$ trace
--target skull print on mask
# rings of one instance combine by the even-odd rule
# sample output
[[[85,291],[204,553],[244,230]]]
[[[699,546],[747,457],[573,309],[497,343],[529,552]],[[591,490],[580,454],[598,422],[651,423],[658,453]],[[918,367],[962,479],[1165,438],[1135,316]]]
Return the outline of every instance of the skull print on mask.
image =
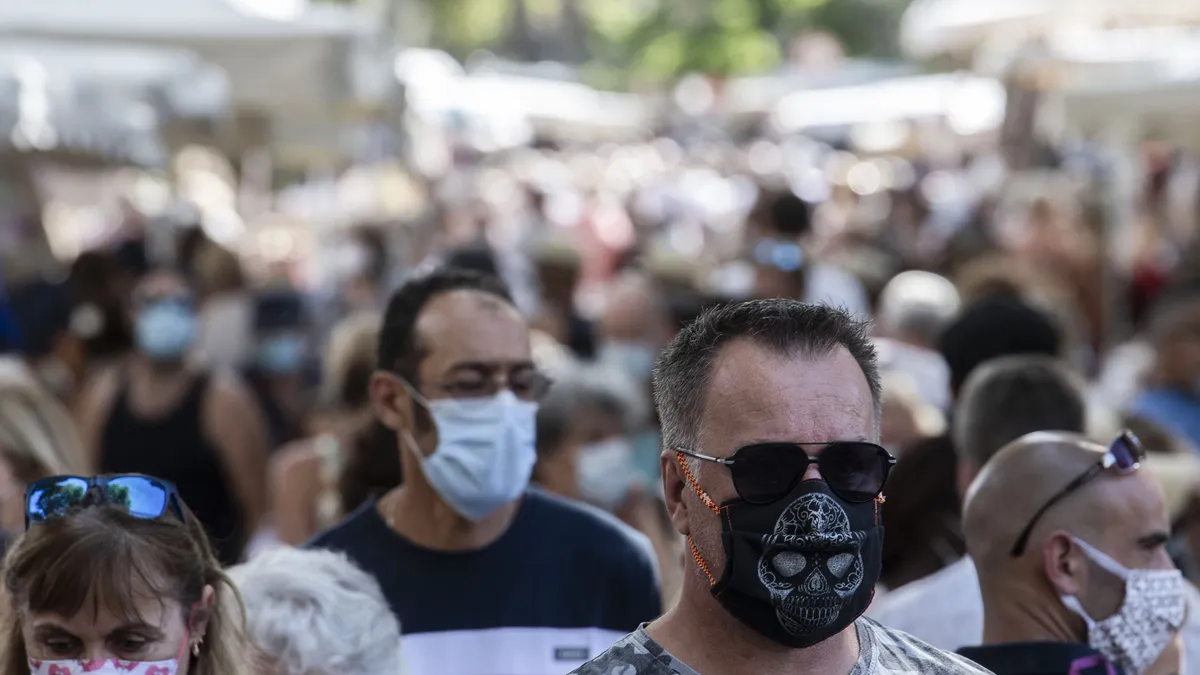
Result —
[[[790,504],[777,521],[772,535],[764,538],[766,549],[759,560],[758,571],[760,582],[769,589],[779,622],[788,633],[800,635],[825,627],[836,621],[844,604],[852,598],[861,585],[864,577],[864,565],[860,550],[865,535],[861,532],[852,532],[846,511],[831,496],[818,492],[804,495]],[[795,544],[802,541],[811,542],[815,547],[811,550],[796,550]]]
[[[771,504],[755,505],[736,498],[718,506],[697,483],[680,454],[684,476],[703,503],[715,512],[721,521],[726,564],[719,579],[714,577],[704,557],[689,536],[692,557],[710,580],[711,592],[727,612],[761,635],[792,648],[805,648],[826,640],[852,625],[870,604],[880,572],[883,529],[879,522],[879,502],[849,503],[837,497],[823,480],[801,481],[788,495]]]

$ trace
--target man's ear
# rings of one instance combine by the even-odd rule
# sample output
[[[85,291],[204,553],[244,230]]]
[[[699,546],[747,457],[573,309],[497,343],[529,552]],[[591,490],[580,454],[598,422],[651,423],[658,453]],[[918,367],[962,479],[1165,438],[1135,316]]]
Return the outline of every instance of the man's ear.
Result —
[[[1044,543],[1041,550],[1043,570],[1047,579],[1060,596],[1076,596],[1087,586],[1087,565],[1079,554],[1070,534],[1063,531],[1055,531]]]
[[[664,498],[667,512],[672,523],[681,535],[690,536],[690,527],[688,519],[688,504],[687,495],[692,489],[685,476],[679,462],[678,453],[665,448],[660,457],[660,463],[664,492]]]
[[[395,431],[413,428],[414,402],[411,395],[395,373],[378,370],[372,374],[369,384],[369,396],[376,418],[387,427]]]

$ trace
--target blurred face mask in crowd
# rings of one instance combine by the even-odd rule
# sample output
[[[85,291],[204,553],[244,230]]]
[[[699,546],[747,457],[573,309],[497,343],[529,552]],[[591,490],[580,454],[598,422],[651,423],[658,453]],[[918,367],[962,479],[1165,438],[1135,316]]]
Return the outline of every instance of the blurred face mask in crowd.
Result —
[[[507,389],[487,398],[426,400],[410,390],[415,398],[428,409],[436,427],[437,445],[432,455],[424,456],[411,434],[406,431],[407,443],[418,459],[423,475],[440,497],[458,513],[469,520],[479,521],[522,494],[528,486],[536,458],[535,442],[537,403],[519,399]]]
[[[619,369],[629,376],[640,382],[649,380],[659,350],[646,344],[630,341],[613,341],[603,345],[600,357],[602,363]]]
[[[1090,617],[1076,596],[1063,596],[1061,600],[1065,606],[1085,620],[1088,630],[1088,643],[1110,661],[1132,675],[1145,673],[1172,641],[1183,623],[1186,611],[1185,587],[1181,571],[1174,569],[1127,569],[1107,555],[1078,538],[1072,538],[1092,562],[1125,582],[1124,600],[1119,610],[1110,617],[1099,620]]]
[[[196,330],[196,319],[190,303],[182,299],[160,299],[149,302],[141,311],[136,322],[136,337],[139,348],[147,356],[154,361],[169,362],[181,360],[193,342]]]
[[[267,337],[259,344],[257,358],[259,366],[269,373],[281,375],[294,373],[302,369],[307,349],[307,343],[303,336],[295,334],[280,334]]]
[[[622,437],[607,440],[582,446],[576,460],[576,478],[579,494],[585,500],[608,511],[615,511],[624,504],[632,488],[642,480],[635,464],[634,449],[630,442]]]

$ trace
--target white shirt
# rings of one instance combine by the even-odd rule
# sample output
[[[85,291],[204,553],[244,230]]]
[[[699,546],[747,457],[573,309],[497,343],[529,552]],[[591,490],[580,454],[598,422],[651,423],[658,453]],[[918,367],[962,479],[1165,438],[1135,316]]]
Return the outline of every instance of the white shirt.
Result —
[[[969,557],[965,557],[932,575],[887,593],[868,610],[868,616],[889,627],[909,634],[935,647],[948,650],[956,650],[964,646],[975,646],[982,642],[983,608],[976,569]],[[1189,668],[1187,664],[1200,664],[1200,592],[1191,583],[1187,583],[1187,618],[1181,630],[1184,646],[1185,672],[1200,672]]]

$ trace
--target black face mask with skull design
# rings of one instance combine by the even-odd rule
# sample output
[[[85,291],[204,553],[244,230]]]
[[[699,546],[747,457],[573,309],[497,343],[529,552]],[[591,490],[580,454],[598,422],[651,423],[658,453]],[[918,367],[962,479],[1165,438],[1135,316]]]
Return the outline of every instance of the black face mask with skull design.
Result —
[[[713,582],[712,593],[729,613],[759,633],[779,643],[795,648],[809,647],[841,632],[863,614],[870,604],[880,572],[883,528],[879,523],[879,505],[877,501],[855,504],[842,501],[820,480],[802,481],[787,497],[768,505],[754,505],[737,499],[720,506],[726,567],[720,579]]]

